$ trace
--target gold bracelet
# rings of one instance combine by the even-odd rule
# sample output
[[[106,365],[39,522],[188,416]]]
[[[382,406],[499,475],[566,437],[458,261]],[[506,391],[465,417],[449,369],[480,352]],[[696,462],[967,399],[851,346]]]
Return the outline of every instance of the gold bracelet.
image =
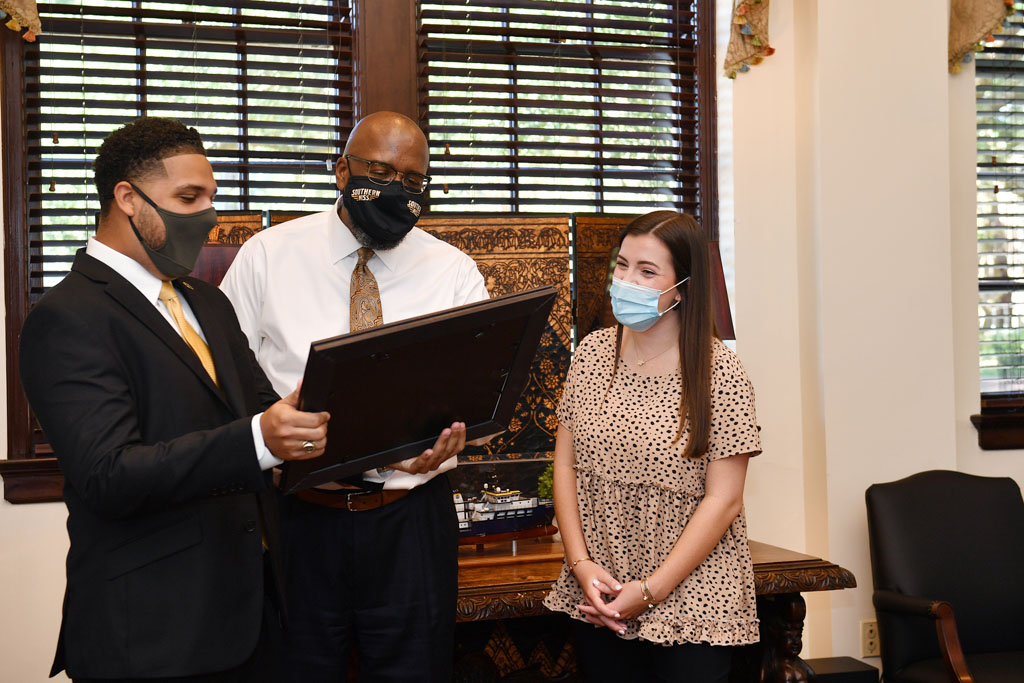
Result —
[[[659,603],[660,601],[656,600],[649,588],[648,582],[648,578],[644,577],[640,582],[640,586],[643,599],[648,603],[648,609]]]
[[[571,563],[571,571],[574,571],[577,564],[587,561],[594,561],[589,556],[585,556],[572,562]]]

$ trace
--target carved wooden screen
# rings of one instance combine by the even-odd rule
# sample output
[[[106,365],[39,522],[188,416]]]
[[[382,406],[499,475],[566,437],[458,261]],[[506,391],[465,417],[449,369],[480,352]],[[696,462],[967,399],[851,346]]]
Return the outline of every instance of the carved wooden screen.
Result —
[[[546,459],[553,449],[557,422],[555,413],[570,360],[573,341],[573,322],[570,273],[570,216],[492,218],[476,216],[442,217],[433,215],[418,222],[419,227],[457,247],[474,258],[492,297],[545,285],[555,285],[559,294],[531,369],[529,382],[518,404],[508,431],[483,447],[466,449],[460,460],[467,462]]]

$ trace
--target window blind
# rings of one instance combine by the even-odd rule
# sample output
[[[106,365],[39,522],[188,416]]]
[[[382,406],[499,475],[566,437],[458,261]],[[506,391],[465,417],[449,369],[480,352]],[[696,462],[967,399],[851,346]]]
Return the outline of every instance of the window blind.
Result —
[[[182,2],[115,0],[70,0],[38,4],[44,32],[25,54],[25,74],[29,220],[29,299],[33,302],[68,272],[75,251],[86,242],[99,207],[91,168],[98,146],[107,134],[138,116],[168,116],[194,127],[201,133],[218,183],[218,210],[314,210],[328,206],[337,196],[325,163],[336,158],[352,124],[352,55],[348,0],[310,0],[286,6],[261,0]]]
[[[978,145],[977,186],[980,370],[982,394],[1024,394],[1024,14],[1024,2],[1015,2],[1015,12],[1008,20],[1003,31],[976,58],[977,141]]]
[[[714,164],[713,136],[702,138],[701,105],[713,105],[714,69],[701,67],[701,45],[700,22],[712,21],[713,3],[703,1],[623,2],[612,0],[496,0],[486,3],[452,2],[421,2],[419,9],[420,108],[422,124],[431,143],[431,184],[429,202],[433,211],[643,213],[662,206],[701,215],[701,193],[715,189],[701,186],[702,164]],[[714,127],[713,114],[705,125]]]

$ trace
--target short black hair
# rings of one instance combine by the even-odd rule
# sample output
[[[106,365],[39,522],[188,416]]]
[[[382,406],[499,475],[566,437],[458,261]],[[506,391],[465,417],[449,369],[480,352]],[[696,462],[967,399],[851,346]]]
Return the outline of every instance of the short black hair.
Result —
[[[110,134],[100,146],[93,167],[96,187],[99,195],[102,216],[107,214],[114,196],[114,187],[121,181],[134,182],[160,168],[163,158],[189,153],[206,154],[200,135],[194,128],[188,127],[174,119],[158,117],[142,117],[131,122]]]

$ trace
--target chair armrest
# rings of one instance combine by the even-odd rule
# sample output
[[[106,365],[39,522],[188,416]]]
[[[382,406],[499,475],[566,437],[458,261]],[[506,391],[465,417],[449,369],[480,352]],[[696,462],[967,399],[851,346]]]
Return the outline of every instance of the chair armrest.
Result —
[[[947,671],[955,682],[962,683],[975,683],[973,677],[969,671],[959,639],[955,620],[952,605],[945,601],[937,601],[936,605],[937,619],[935,623],[940,649]]]
[[[976,683],[968,669],[963,651],[960,643],[952,605],[948,602],[907,595],[887,590],[876,590],[873,595],[873,601],[876,611],[901,613],[934,619],[937,638],[944,663],[952,681],[959,683]]]
[[[873,594],[873,603],[876,610],[880,611],[902,613],[934,619],[939,618],[938,611],[939,601],[904,594],[887,590],[876,590]]]

